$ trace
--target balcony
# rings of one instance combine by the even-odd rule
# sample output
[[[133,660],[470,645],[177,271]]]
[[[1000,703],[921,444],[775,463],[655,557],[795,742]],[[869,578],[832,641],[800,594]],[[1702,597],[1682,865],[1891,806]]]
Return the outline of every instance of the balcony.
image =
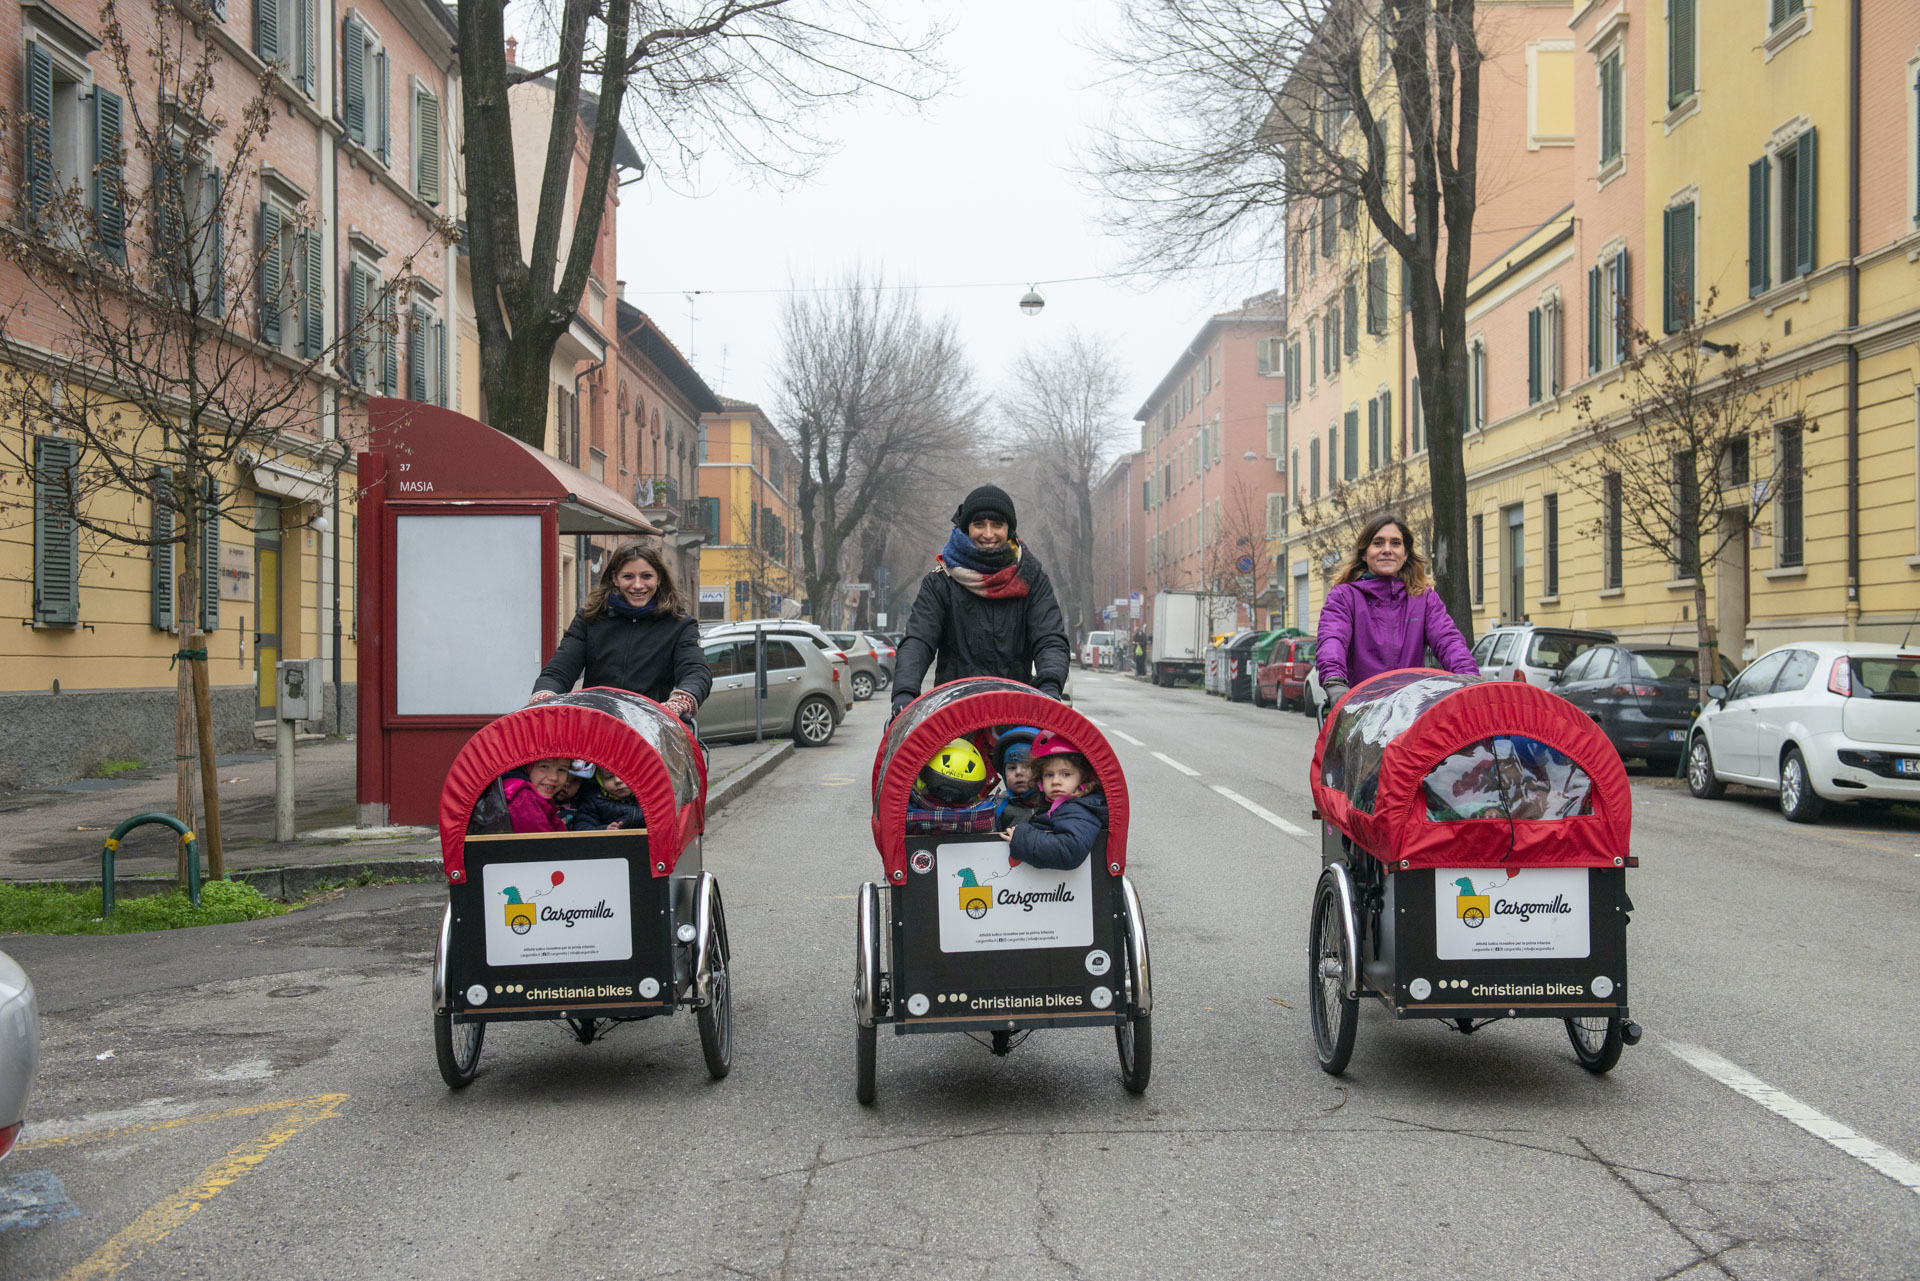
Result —
[[[698,497],[681,498],[677,477],[642,477],[634,483],[633,501],[652,522],[663,527],[671,526],[680,534],[680,545],[690,545],[690,541],[704,541],[713,537],[707,507]]]

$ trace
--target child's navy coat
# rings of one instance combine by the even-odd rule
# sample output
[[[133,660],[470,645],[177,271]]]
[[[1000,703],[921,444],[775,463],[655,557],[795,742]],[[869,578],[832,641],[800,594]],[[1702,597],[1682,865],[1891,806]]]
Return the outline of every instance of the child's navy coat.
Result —
[[[1061,802],[1057,807],[1013,828],[1010,852],[1013,858],[1032,867],[1070,871],[1085,862],[1107,823],[1107,806],[1104,796],[1097,792]]]

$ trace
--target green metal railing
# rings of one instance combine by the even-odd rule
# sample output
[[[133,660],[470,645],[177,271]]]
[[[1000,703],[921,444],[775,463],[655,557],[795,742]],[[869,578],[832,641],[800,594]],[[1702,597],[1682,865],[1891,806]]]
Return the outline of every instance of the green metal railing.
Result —
[[[155,812],[136,815],[119,824],[103,844],[102,863],[102,919],[111,919],[114,905],[114,864],[115,854],[123,838],[130,832],[145,825],[158,824],[172,828],[186,844],[189,894],[191,905],[196,908],[200,907],[201,892],[200,852],[197,836],[188,826],[173,815]]]

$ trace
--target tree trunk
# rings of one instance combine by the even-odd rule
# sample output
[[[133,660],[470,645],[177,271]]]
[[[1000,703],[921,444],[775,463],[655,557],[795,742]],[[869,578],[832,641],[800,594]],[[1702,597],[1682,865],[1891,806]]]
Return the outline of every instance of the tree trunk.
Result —
[[[482,360],[481,376],[486,418],[488,424],[536,449],[546,449],[549,376],[553,341],[542,343],[517,337],[506,344],[505,361]]]
[[[224,879],[225,874],[218,773],[207,662],[203,659],[194,659],[189,663],[198,731],[198,748],[205,817],[201,833],[207,857],[207,875],[210,880]]]
[[[194,825],[193,730],[193,706],[189,663],[176,657],[176,817],[191,830]],[[193,632],[186,587],[192,578],[190,573],[179,580],[182,584],[181,598],[177,612],[177,650],[184,652],[192,647]],[[183,884],[187,881],[187,843],[183,839],[177,843],[176,879]]]
[[[1694,601],[1698,655],[1697,660],[1699,674],[1698,687],[1703,700],[1707,685],[1719,683],[1715,628],[1709,617],[1706,606],[1706,592],[1703,577],[1697,567],[1695,572]]]

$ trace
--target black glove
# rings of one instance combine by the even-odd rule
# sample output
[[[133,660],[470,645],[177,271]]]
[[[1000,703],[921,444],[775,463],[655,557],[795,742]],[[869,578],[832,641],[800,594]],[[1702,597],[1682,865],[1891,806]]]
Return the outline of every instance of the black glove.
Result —
[[[1343,681],[1335,681],[1323,684],[1326,706],[1330,709],[1338,703],[1349,691],[1349,685]]]
[[[1035,686],[1037,692],[1056,701],[1065,701],[1060,687],[1050,685]]]
[[[903,691],[898,691],[893,696],[891,702],[891,711],[888,724],[890,725],[901,713],[908,706],[919,696],[915,693]]]

